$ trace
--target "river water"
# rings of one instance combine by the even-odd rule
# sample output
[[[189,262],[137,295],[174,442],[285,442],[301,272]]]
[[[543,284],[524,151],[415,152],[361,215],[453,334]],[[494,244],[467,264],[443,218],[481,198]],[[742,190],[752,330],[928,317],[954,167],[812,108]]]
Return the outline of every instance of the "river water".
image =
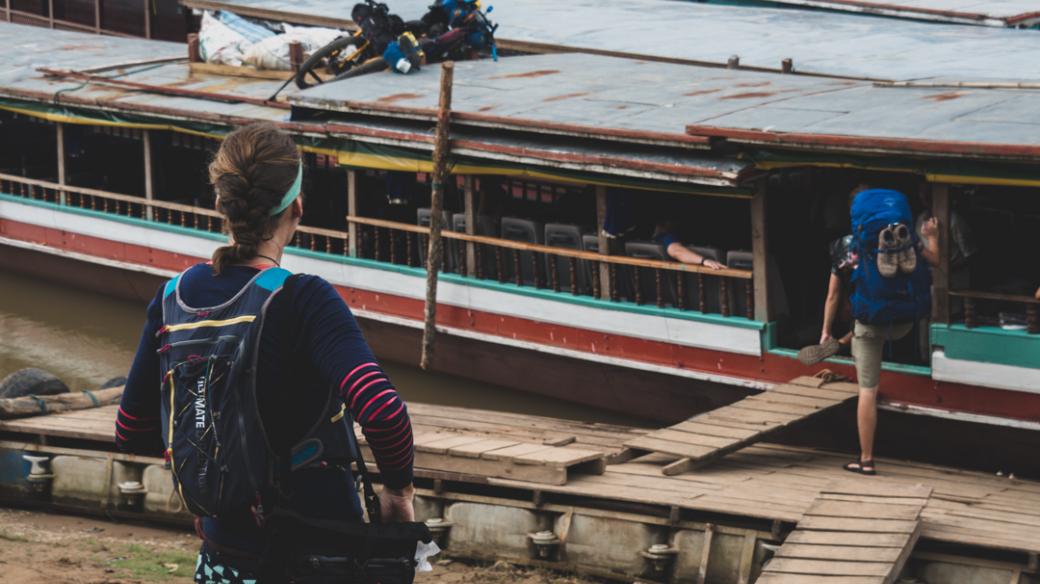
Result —
[[[39,367],[55,374],[74,390],[95,388],[105,381],[117,376],[125,376],[134,355],[145,317],[145,305],[63,286],[14,273],[0,271],[0,378],[24,367]],[[406,401],[473,407],[584,420],[631,424],[632,420],[618,414],[443,374],[423,372],[417,366],[383,361],[383,366]]]

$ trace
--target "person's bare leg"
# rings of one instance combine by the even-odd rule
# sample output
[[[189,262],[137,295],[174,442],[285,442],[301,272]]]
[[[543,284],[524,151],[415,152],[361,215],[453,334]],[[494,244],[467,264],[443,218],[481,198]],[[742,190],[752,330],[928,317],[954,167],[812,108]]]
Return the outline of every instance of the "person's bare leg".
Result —
[[[876,398],[877,394],[877,388],[865,388],[861,387],[859,391],[857,413],[858,432],[861,451],[861,461],[873,461],[873,450],[877,420]]]

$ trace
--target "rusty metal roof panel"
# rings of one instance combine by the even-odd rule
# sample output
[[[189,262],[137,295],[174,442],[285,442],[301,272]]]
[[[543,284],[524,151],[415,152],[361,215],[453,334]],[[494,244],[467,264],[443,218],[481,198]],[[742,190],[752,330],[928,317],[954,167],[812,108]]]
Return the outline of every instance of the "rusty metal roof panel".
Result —
[[[112,68],[112,73],[118,73],[118,66],[127,63],[172,59],[186,56],[184,45],[167,42],[77,33],[54,30],[49,31],[33,26],[3,23],[3,32],[0,36],[4,42],[4,56],[0,63],[0,82],[4,83],[38,76],[37,68],[59,64],[63,67],[80,70],[96,70]]]
[[[1036,31],[964,26],[874,18],[829,12],[718,5],[669,0],[525,0],[495,3],[493,19],[501,24],[497,35],[502,46],[542,52],[579,51],[691,63],[726,64],[731,55],[739,55],[741,66],[778,70],[783,59],[792,58],[795,70],[800,72],[882,80],[905,80],[938,77],[963,80],[1000,79],[1040,80],[1036,57],[1040,52],[1040,35]],[[202,8],[223,8],[247,15],[262,16],[294,22],[350,27],[349,4],[333,0],[181,0],[184,5]],[[431,0],[390,0],[389,7],[406,19],[419,17]]]
[[[964,156],[1026,157],[1040,160],[1040,90],[1014,89],[886,86],[869,82],[713,69],[582,54],[558,54],[508,58],[499,62],[481,61],[456,64],[453,94],[453,120],[471,127],[494,127],[581,136],[589,135],[632,142],[681,144],[679,133],[703,140],[720,137],[741,141],[863,152],[877,151]],[[434,67],[406,77],[388,73],[323,85],[299,93],[289,98],[296,108],[339,111],[353,114],[434,120],[439,74]]]
[[[1030,26],[1040,22],[1040,5],[1034,0],[887,0],[883,1],[871,0],[771,0],[778,3],[795,6],[813,7],[853,13],[869,14],[911,19],[987,26],[1010,27]]]

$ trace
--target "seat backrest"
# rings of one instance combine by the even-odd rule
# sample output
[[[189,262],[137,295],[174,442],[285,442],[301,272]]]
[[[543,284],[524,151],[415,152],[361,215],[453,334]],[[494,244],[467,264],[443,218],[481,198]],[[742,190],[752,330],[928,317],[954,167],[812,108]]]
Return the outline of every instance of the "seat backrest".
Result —
[[[575,262],[575,281],[576,286],[572,286],[571,272],[570,267],[572,261],[564,257],[557,257],[555,264],[556,282],[562,292],[570,292],[573,288],[580,294],[587,294],[589,290],[589,285],[586,262]],[[582,234],[580,227],[572,224],[548,223],[544,229],[544,239],[545,245],[576,250],[581,250],[583,245]],[[553,263],[546,256],[546,272],[551,280],[553,276]]]
[[[466,217],[465,213],[457,213],[452,215],[451,227],[453,231],[465,233],[466,229]]]
[[[544,229],[544,241],[546,245],[574,249],[582,249],[582,235],[580,227],[571,224],[547,223]]]
[[[752,280],[742,280],[739,282],[734,282],[730,285],[729,290],[731,300],[730,304],[733,316],[746,316],[748,313],[748,287],[752,285]],[[749,270],[753,269],[753,253],[749,251],[736,250],[728,252],[726,262],[727,266],[734,269]]]
[[[581,236],[582,248],[586,252],[598,253],[599,249],[599,240],[597,234],[585,234]]]
[[[690,310],[700,310],[701,283],[703,284],[704,308],[704,313],[721,313],[720,282],[718,277],[688,273],[683,275],[685,279],[685,307]],[[708,259],[722,261],[725,257],[725,253],[720,249],[712,246],[692,245],[686,245],[688,249]]]
[[[620,266],[618,270],[619,277],[623,277],[624,281],[631,283],[633,294],[637,289],[639,293],[638,301],[647,304],[654,304],[658,302],[656,269],[642,269],[636,270],[628,266]],[[661,244],[651,241],[632,241],[625,244],[626,255],[631,257],[664,261],[668,259],[664,248]],[[675,305],[675,273],[669,270],[661,270],[661,292],[663,303],[667,305]]]
[[[540,281],[544,282],[544,259],[536,257],[532,251],[522,251],[508,250],[505,257],[514,259],[511,261],[505,261],[503,266],[506,280],[516,282],[515,271],[518,262],[520,271],[520,280],[522,284],[534,286]],[[538,244],[542,243],[544,231],[542,225],[532,220],[513,217],[502,217],[501,222],[501,235],[502,239]],[[515,256],[519,256],[519,261],[515,261]]]
[[[726,259],[726,265],[731,268],[735,269],[748,270],[752,269],[753,265],[753,254],[749,251],[738,251],[736,250],[728,252]]]

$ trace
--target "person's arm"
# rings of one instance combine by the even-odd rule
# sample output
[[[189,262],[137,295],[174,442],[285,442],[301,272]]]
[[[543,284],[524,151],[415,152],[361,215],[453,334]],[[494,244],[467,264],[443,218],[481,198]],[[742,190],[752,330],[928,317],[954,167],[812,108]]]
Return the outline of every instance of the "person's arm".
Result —
[[[1038,300],[1040,300],[1040,288],[1039,286],[1035,294],[1035,298]]]
[[[689,264],[702,265],[711,269],[716,270],[726,267],[719,262],[705,257],[689,249],[679,242],[673,242],[668,245],[666,249],[667,254],[673,259],[685,264]]]
[[[841,300],[841,280],[839,276],[832,272],[830,276],[827,295],[824,309],[822,331],[821,329],[820,345],[828,340],[833,338],[831,333],[834,321],[836,317]]]
[[[379,469],[384,488],[380,497],[385,519],[391,521],[411,521],[415,517],[412,506],[413,486],[413,435],[407,408],[369,348],[350,310],[331,285],[319,278],[303,276],[294,287],[294,299],[308,352],[321,375],[336,387],[354,419],[361,427]]]
[[[161,376],[157,352],[158,344],[155,334],[162,322],[161,300],[162,288],[158,296],[153,299],[147,310],[147,318],[133,363],[129,372],[126,384],[117,413],[115,428],[116,446],[120,451],[153,456],[162,452],[160,413],[160,390]]]
[[[932,267],[939,267],[939,261],[938,220],[934,217],[925,221],[921,229],[921,233],[924,240],[921,255]]]

